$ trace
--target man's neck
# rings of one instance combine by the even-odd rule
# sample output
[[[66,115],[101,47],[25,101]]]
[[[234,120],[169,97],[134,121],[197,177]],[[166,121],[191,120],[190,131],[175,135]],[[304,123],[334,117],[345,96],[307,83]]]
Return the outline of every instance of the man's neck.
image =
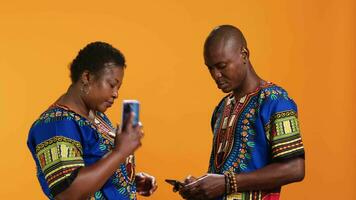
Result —
[[[264,82],[255,72],[251,66],[246,75],[246,76],[241,85],[242,86],[238,88],[233,91],[233,94],[237,100],[248,94],[254,91]]]

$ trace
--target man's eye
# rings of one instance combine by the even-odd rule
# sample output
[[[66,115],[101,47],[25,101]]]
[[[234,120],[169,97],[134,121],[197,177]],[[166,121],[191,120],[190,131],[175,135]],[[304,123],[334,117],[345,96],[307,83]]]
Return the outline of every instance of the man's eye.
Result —
[[[226,64],[219,64],[217,67],[217,68],[222,69],[226,67]]]

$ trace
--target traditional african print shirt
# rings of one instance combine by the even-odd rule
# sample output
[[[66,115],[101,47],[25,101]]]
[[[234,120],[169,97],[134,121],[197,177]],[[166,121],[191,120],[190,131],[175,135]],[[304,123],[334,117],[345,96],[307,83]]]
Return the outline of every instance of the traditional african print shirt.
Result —
[[[104,113],[97,112],[94,124],[85,118],[63,106],[57,105],[53,105],[46,111],[35,121],[30,130],[27,143],[30,150],[35,161],[37,169],[37,176],[43,191],[49,199],[54,199],[55,196],[69,187],[76,177],[78,172],[81,167],[92,165],[99,160],[113,148],[114,142],[114,137],[113,135],[114,129],[111,123]],[[134,171],[134,156],[129,156],[125,164],[119,165],[117,170],[107,181],[100,190],[88,199],[102,200],[129,200],[136,199],[136,187],[134,183],[135,172]]]
[[[240,99],[236,99],[232,94],[227,95],[219,104],[214,111],[211,124],[214,135],[213,144],[209,168],[209,173],[222,174],[227,171],[231,171],[235,173],[242,173],[251,172],[261,168],[271,163],[280,161],[300,156],[304,156],[304,149],[300,133],[297,116],[297,106],[284,89],[272,83],[265,83],[253,92],[245,96]],[[229,195],[218,198],[220,200],[274,200],[279,199],[280,188],[276,188],[268,191],[252,191]]]

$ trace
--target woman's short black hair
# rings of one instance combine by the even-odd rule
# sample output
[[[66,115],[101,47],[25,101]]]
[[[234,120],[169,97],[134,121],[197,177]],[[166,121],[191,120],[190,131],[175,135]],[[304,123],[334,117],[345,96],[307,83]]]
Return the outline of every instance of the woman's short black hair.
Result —
[[[74,83],[78,81],[82,73],[87,70],[91,73],[96,74],[103,69],[105,64],[111,62],[120,67],[126,67],[125,62],[125,57],[120,51],[109,44],[104,42],[97,41],[90,43],[82,49],[81,49],[76,57],[70,65],[71,77],[72,82]]]

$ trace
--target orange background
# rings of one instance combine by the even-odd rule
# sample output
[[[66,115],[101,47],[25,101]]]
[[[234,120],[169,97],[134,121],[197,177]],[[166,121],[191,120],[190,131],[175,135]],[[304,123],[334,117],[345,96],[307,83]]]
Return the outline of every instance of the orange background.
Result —
[[[113,122],[120,121],[121,99],[140,99],[142,106],[142,119],[145,129],[144,145],[137,153],[138,171],[146,171],[158,177],[159,189],[150,199],[180,199],[164,181],[165,177],[182,179],[189,174],[200,176],[207,170],[212,135],[210,129],[210,117],[213,109],[223,95],[216,87],[204,65],[202,54],[202,46],[205,38],[212,28],[220,24],[232,24],[240,27],[248,40],[252,62],[257,72],[265,79],[276,83],[285,88],[298,104],[302,132],[307,154],[306,178],[303,182],[283,187],[282,199],[356,199],[355,182],[356,177],[355,122],[355,82],[356,22],[356,3],[352,0],[327,1],[323,0],[311,0],[288,1],[281,0],[263,1],[230,0],[220,1],[157,0],[151,1],[73,1],[1,1],[0,6],[0,65],[1,69],[0,88],[0,124],[1,138],[0,199],[45,199],[35,176],[35,166],[26,145],[28,131],[33,121],[60,95],[65,92],[70,83],[68,65],[82,47],[92,41],[106,41],[123,51],[127,59],[128,68],[118,101],[108,113]]]

